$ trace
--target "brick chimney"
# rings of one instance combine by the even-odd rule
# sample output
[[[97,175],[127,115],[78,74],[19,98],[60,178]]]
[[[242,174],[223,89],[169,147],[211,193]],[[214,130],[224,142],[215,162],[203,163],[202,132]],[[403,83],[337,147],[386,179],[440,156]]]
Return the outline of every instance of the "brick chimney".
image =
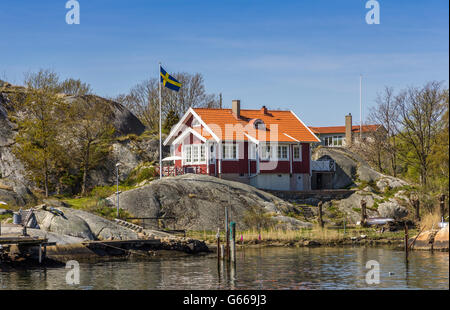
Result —
[[[268,113],[267,110],[266,106],[263,106],[260,110],[261,114],[266,115]]]
[[[232,113],[233,113],[235,117],[240,118],[240,100],[232,100]]]
[[[352,116],[350,112],[348,116],[347,114],[345,117],[345,138],[346,146],[349,147],[352,145]]]

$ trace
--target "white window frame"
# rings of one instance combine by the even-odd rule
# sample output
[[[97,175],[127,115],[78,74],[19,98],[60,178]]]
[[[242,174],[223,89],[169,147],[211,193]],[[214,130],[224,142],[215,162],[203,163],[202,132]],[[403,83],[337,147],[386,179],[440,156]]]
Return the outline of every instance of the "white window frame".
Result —
[[[192,164],[192,158],[191,149],[191,145],[183,145],[183,150],[182,154],[183,158],[183,164]],[[189,157],[189,162],[188,160]]]
[[[200,146],[199,155],[199,162],[202,163],[206,163],[206,148],[205,144],[201,144]]]
[[[187,145],[183,145],[183,150],[182,154],[183,160],[183,165],[191,165],[206,164],[206,145],[204,144],[191,144]],[[197,150],[197,156],[195,159],[194,156],[194,149]],[[186,160],[190,157],[190,161]],[[202,150],[203,152],[203,159],[202,156]]]
[[[223,160],[232,161],[234,160],[235,161],[239,160],[239,147],[237,143],[236,144],[232,143],[223,143],[222,146],[222,152]],[[234,147],[235,149],[235,154],[234,151]],[[235,155],[235,157],[232,156]],[[231,148],[231,153],[230,151]]]
[[[199,163],[200,159],[200,149],[198,144],[193,144],[192,146],[191,144],[191,149],[192,153],[191,157],[192,159],[192,163],[196,163],[195,164]]]
[[[302,145],[294,145],[293,148],[293,161],[301,162],[302,160]],[[298,149],[299,151],[299,156],[297,159],[295,156],[295,149]]]
[[[343,136],[336,135],[338,136],[333,136],[333,140],[332,138],[333,142],[332,145],[335,146],[342,146],[343,144]]]
[[[248,145],[248,159],[251,160],[256,160],[256,146],[257,148],[256,144],[249,142]]]
[[[281,161],[285,161],[289,160],[289,146],[287,145],[278,145],[276,151],[277,156],[277,160]],[[283,149],[287,150],[286,151],[286,157],[283,157]],[[280,155],[282,156],[279,156]]]
[[[260,151],[260,160],[265,161],[270,161],[274,159],[274,149],[272,145],[268,143],[266,144],[261,144]],[[267,151],[267,147],[269,147],[269,151]]]

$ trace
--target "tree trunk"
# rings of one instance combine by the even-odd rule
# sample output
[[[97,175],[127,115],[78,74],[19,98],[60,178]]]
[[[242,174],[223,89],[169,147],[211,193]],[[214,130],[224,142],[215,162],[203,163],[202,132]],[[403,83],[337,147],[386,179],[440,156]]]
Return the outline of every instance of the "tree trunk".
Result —
[[[47,198],[49,197],[48,182],[48,168],[47,161],[45,161],[44,166],[44,181],[45,197]]]
[[[86,192],[87,178],[89,164],[90,148],[90,143],[87,144],[85,155],[84,158],[84,169],[83,173],[82,190],[82,196],[85,196]]]

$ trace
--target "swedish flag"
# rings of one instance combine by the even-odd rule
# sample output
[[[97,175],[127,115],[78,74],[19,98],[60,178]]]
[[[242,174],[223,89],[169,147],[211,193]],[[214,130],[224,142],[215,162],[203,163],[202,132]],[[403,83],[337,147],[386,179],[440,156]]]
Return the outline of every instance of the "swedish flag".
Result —
[[[163,85],[164,86],[170,89],[178,92],[182,84],[177,80],[166,72],[161,66],[160,68],[160,80]]]

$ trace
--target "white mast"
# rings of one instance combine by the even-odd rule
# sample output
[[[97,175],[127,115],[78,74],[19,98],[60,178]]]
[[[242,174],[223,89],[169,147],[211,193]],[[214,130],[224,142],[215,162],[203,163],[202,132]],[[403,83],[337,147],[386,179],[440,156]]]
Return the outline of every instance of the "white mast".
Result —
[[[162,115],[161,102],[161,63],[159,63],[159,73],[158,77],[159,85],[159,157],[160,177],[161,180],[162,176],[163,170],[162,167],[162,127],[161,122],[162,118],[161,113]]]
[[[362,142],[362,74],[360,74],[360,142]]]

